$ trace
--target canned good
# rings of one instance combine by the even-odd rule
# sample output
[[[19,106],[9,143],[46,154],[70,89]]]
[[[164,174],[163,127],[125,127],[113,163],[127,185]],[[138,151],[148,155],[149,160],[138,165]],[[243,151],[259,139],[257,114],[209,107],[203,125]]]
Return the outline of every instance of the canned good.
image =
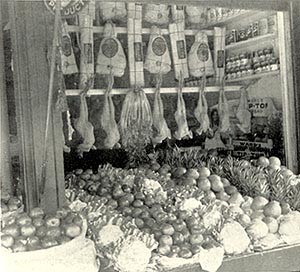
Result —
[[[235,67],[239,67],[240,65],[240,61],[239,56],[235,56],[234,59],[234,65]]]
[[[247,75],[251,75],[255,72],[254,71],[251,64],[250,64],[246,65],[246,67]]]
[[[246,35],[247,31],[246,29],[241,29],[240,31],[239,29],[237,41],[242,41],[247,40],[247,33]]]
[[[250,24],[247,29],[246,33],[247,39],[254,37],[253,36],[253,32],[252,34],[253,30],[253,24]]]
[[[233,43],[237,42],[237,38],[238,36],[236,28],[235,30],[234,28],[231,32],[232,38],[231,38]]]
[[[259,35],[266,35],[268,32],[268,19],[266,18],[264,18],[260,20],[259,23]]]
[[[240,57],[240,61],[241,65],[246,65],[248,63],[248,59],[246,55],[247,54],[240,54],[239,57]]]
[[[253,55],[253,64],[259,63],[260,62],[260,58],[259,57],[258,52],[254,52]]]
[[[277,30],[277,15],[272,15],[267,18],[268,22],[268,32],[271,33],[275,33]]]
[[[259,35],[259,22],[257,21],[253,23],[252,32],[252,37],[255,37]]]

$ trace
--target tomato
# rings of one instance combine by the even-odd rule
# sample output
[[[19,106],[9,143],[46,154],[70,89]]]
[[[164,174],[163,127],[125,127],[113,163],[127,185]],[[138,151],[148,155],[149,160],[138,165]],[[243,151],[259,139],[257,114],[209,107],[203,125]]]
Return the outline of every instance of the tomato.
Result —
[[[192,234],[190,237],[190,243],[193,245],[197,245],[195,244],[199,245],[203,242],[203,238],[202,234]]]
[[[181,232],[185,227],[186,229],[186,225],[185,222],[181,219],[176,219],[178,220],[175,220],[172,224],[175,230],[179,232]]]
[[[81,233],[81,228],[77,225],[73,223],[66,225],[65,228],[65,232],[66,236],[67,236],[71,238],[73,238],[79,236]]]
[[[132,212],[132,216],[136,218],[140,216],[143,211],[141,208],[134,208]]]
[[[158,253],[165,256],[168,255],[171,251],[171,249],[169,245],[163,244],[165,245],[160,245],[157,250],[158,250]]]
[[[172,245],[171,248],[171,252],[175,253],[179,253],[181,249],[178,245]]]
[[[172,236],[168,235],[162,235],[159,240],[160,245],[167,245],[171,246],[173,243],[173,241]]]
[[[20,235],[20,231],[19,227],[15,224],[11,224],[13,225],[8,225],[4,227],[1,231],[5,234],[9,235],[15,238],[19,236]]]
[[[30,224],[22,226],[21,226],[20,230],[21,234],[22,235],[27,237],[32,236],[34,235],[36,231],[36,227]]]
[[[177,220],[177,218],[175,214],[173,213],[169,213],[168,216],[168,221],[173,222]]]
[[[191,258],[193,254],[192,254],[191,250],[187,249],[184,248],[183,250],[182,248],[178,255],[183,258]]]
[[[60,227],[48,227],[46,231],[46,236],[47,236],[55,238],[59,237],[61,233],[61,231]]]
[[[142,200],[138,199],[136,199],[133,203],[132,205],[135,207],[142,207],[144,204]]]
[[[9,248],[14,244],[14,240],[13,236],[6,234],[5,234],[1,236],[1,246],[6,247],[4,248]]]
[[[194,244],[196,245],[192,245],[191,250],[193,254],[197,254],[198,253],[203,249],[201,245],[199,244]]]
[[[23,252],[27,251],[27,248],[25,244],[24,246],[24,244],[20,242],[16,242],[11,248],[13,252],[17,253],[18,252]]]
[[[40,226],[42,227],[37,227],[36,232],[36,234],[35,235],[40,238],[46,236],[46,234],[47,228],[44,226]]]
[[[179,232],[175,232],[172,236],[174,244],[176,245],[180,245],[184,242],[184,238],[183,234]]]
[[[143,220],[139,218],[135,218],[134,223],[135,221],[135,223],[138,228],[142,228],[144,225],[145,224]]]
[[[31,224],[32,222],[32,220],[27,214],[23,213],[25,214],[21,214],[16,220],[16,222],[20,225],[24,225]]]
[[[46,218],[45,221],[45,225],[48,227],[58,227],[60,224],[60,219],[58,217],[54,216],[50,216]]]
[[[175,232],[175,231],[172,225],[168,224],[163,224],[162,229],[162,233],[166,235],[170,235],[170,236],[174,234]]]

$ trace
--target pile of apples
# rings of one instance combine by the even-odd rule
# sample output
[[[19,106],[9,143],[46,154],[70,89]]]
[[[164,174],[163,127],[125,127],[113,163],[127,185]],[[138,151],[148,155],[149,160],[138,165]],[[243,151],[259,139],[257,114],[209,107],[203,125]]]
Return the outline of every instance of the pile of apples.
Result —
[[[8,212],[14,212],[18,210],[22,207],[22,200],[15,196],[11,196],[9,193],[5,192],[1,192],[1,208],[2,214],[4,214]]]
[[[18,252],[31,251],[49,248],[55,246],[66,243],[80,235],[82,231],[83,221],[81,216],[73,212],[68,208],[62,208],[51,214],[45,214],[43,210],[37,207],[32,209],[29,213],[22,212],[10,217],[1,230],[1,245],[13,252]]]

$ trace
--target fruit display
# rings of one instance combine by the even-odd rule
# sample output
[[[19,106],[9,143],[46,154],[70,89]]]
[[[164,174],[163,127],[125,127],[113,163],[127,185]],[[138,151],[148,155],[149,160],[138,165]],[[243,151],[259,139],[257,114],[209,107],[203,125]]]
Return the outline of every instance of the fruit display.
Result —
[[[221,158],[203,154],[175,154],[165,154],[164,159],[156,153],[156,159],[135,169],[116,169],[109,165],[100,167],[96,173],[89,169],[85,171],[78,169],[66,176],[67,196],[71,203],[88,218],[88,232],[101,252],[109,243],[112,248],[108,257],[118,271],[116,260],[121,248],[121,241],[132,241],[128,234],[130,228],[132,233],[138,233],[146,248],[153,250],[150,262],[165,267],[196,262],[208,267],[214,263],[214,257],[209,264],[207,255],[218,253],[219,258],[241,255],[273,248],[280,245],[293,244],[300,241],[300,196],[299,177],[282,165],[277,157],[263,158],[250,162],[229,157]],[[131,255],[139,255],[138,251],[133,250]],[[136,267],[136,271],[144,271]]]
[[[56,211],[56,213],[50,214],[45,214],[41,208],[33,208],[29,213],[21,212],[15,214],[5,221],[2,221],[1,236],[1,246],[14,253],[18,252],[33,251],[52,247],[64,244],[81,235],[84,235],[85,230],[83,218],[80,215],[73,212],[68,208],[62,208]]]

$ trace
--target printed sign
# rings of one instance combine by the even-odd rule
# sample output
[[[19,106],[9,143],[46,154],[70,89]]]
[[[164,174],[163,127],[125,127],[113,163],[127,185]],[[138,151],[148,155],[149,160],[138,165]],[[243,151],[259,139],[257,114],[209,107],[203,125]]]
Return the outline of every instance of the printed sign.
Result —
[[[251,98],[247,100],[249,101],[248,102],[249,109],[252,113],[254,118],[255,117],[267,117],[275,111],[276,109],[274,105],[273,100],[270,98]]]
[[[185,43],[184,40],[179,40],[175,43],[177,44],[177,48],[178,58],[181,59],[185,59],[186,57]]]
[[[142,61],[143,61],[143,57],[142,46],[141,42],[135,42],[134,45],[134,49],[135,61],[139,62]]]
[[[61,0],[61,17],[66,18],[71,17],[77,14],[86,7],[89,2],[89,0]],[[55,14],[56,4],[56,0],[44,0],[44,2],[46,6],[51,13]]]

